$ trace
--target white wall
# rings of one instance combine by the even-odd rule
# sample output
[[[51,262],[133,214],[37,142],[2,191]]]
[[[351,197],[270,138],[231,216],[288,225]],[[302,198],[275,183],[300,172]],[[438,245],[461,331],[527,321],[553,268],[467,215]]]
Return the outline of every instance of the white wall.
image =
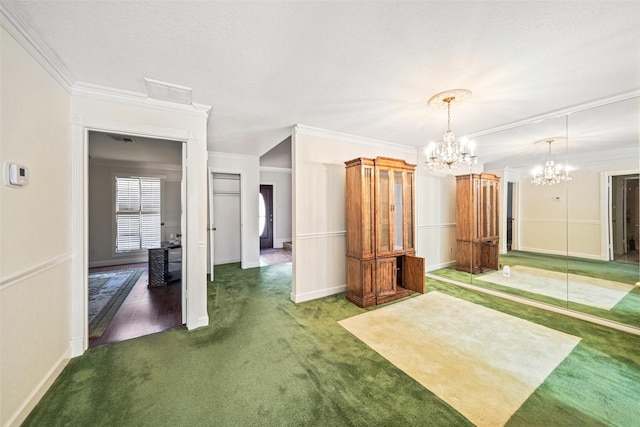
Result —
[[[415,165],[417,157],[415,148],[403,146],[301,126],[295,126],[293,132],[293,229],[293,278],[291,298],[295,303],[341,292],[346,289],[345,254],[345,162],[355,158],[384,156],[402,159]]]
[[[455,264],[456,256],[456,181],[455,175],[439,175],[429,174],[420,163],[416,169],[416,200],[417,246],[416,255],[425,258],[425,269],[429,271]]]
[[[256,267],[260,265],[259,257],[258,212],[258,206],[260,175],[259,157],[255,156],[236,155],[224,153],[208,152],[208,159],[209,168],[212,172],[237,174],[241,174],[241,198],[240,202],[241,208],[241,265],[243,269]]]
[[[568,255],[573,256],[594,259],[601,259],[601,226],[607,226],[607,217],[601,217],[601,204],[608,204],[607,200],[600,200],[600,173],[592,171],[574,171],[572,175],[572,181],[568,184],[567,207],[567,219]]]
[[[292,171],[288,168],[283,168],[267,167],[261,166],[260,171],[260,184],[272,185],[274,190],[273,210],[274,220],[274,240],[273,244],[275,248],[282,248],[284,242],[292,242]]]
[[[568,183],[564,182],[552,186],[542,185],[536,186],[526,179],[521,181],[520,190],[520,234],[520,250],[562,255],[567,255],[567,199]]]
[[[98,159],[91,159],[89,163],[89,188],[88,192],[89,206],[89,267],[123,264],[148,261],[147,250],[115,255],[114,202],[115,198],[114,177],[117,174],[121,176],[144,176],[161,178],[161,222],[163,223],[161,240],[168,241],[171,233],[181,233],[180,221],[181,209],[181,181],[182,175],[181,166],[173,167],[169,165],[146,165],[135,162],[113,161]]]
[[[71,152],[69,142],[69,95],[3,28],[0,37],[1,142],[0,160],[19,162],[29,168],[30,185],[22,188],[11,188],[0,182],[0,337],[0,425],[19,425],[63,367],[70,356],[71,324],[71,271],[72,253],[71,230]]]
[[[600,173],[591,171],[572,173],[572,181],[549,186],[543,185],[537,186],[531,183],[529,179],[522,179],[519,188],[520,211],[519,228],[520,242],[519,249],[524,251],[573,256],[594,259],[601,259],[601,228],[606,225],[606,218],[601,218],[601,203],[608,203],[600,200]]]

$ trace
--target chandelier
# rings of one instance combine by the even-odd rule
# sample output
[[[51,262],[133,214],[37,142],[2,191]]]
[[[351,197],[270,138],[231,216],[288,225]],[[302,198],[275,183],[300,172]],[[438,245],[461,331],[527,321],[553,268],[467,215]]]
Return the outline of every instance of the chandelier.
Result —
[[[556,164],[551,158],[551,145],[554,141],[554,139],[548,139],[543,142],[548,143],[549,154],[549,158],[544,165],[538,165],[531,171],[532,175],[531,182],[536,185],[550,185],[557,184],[563,181],[570,181],[571,177],[569,174],[569,165]]]
[[[457,168],[460,164],[464,163],[470,166],[477,163],[477,157],[474,150],[475,148],[472,143],[468,143],[466,139],[456,142],[455,135],[451,129],[451,115],[450,111],[452,103],[459,103],[470,98],[472,93],[468,90],[464,89],[454,89],[439,93],[431,97],[428,101],[429,106],[435,108],[439,108],[446,104],[448,121],[447,130],[443,137],[443,141],[438,143],[432,142],[427,149],[427,156],[426,167],[431,171],[451,170]]]

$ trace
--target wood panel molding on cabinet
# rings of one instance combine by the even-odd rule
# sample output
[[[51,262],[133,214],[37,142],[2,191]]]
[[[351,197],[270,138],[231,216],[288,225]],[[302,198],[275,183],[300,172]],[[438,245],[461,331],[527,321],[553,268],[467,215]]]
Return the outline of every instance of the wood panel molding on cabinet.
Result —
[[[424,259],[415,256],[415,166],[402,160],[383,157],[372,158],[357,158],[346,162],[345,208],[346,212],[346,235],[347,299],[360,307],[367,307],[392,301],[409,295],[414,292],[424,293]]]

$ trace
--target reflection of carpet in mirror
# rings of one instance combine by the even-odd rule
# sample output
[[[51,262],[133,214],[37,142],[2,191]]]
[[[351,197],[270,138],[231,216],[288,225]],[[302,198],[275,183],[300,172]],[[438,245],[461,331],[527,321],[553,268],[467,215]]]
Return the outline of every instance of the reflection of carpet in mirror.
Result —
[[[515,412],[547,377],[565,358],[579,342],[580,338],[438,292],[434,291],[426,294],[364,313],[338,322],[342,326],[378,353],[454,408],[477,426],[503,426]]]
[[[563,300],[567,299],[572,302],[608,310],[612,308],[629,292],[635,287],[631,285],[602,279],[516,265],[511,267],[510,277],[504,277],[502,271],[497,271],[476,278],[483,281],[522,290]]]

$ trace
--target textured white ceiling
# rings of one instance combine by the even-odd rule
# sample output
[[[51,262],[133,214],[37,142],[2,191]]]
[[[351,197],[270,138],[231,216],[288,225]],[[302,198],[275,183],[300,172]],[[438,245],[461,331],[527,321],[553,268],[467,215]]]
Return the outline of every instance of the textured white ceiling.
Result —
[[[466,88],[474,91],[471,99],[452,110],[452,127],[458,136],[483,131],[584,103],[640,90],[640,2],[584,1],[452,2],[220,2],[190,1],[176,2],[140,1],[11,1],[12,7],[58,57],[72,75],[70,80],[145,93],[145,77],[193,88],[192,101],[213,106],[209,123],[208,150],[256,155],[262,155],[290,135],[292,125],[299,124],[418,147],[440,138],[446,127],[446,110],[431,110],[425,105],[429,97],[445,89]],[[499,163],[504,142],[484,141],[485,161]]]

